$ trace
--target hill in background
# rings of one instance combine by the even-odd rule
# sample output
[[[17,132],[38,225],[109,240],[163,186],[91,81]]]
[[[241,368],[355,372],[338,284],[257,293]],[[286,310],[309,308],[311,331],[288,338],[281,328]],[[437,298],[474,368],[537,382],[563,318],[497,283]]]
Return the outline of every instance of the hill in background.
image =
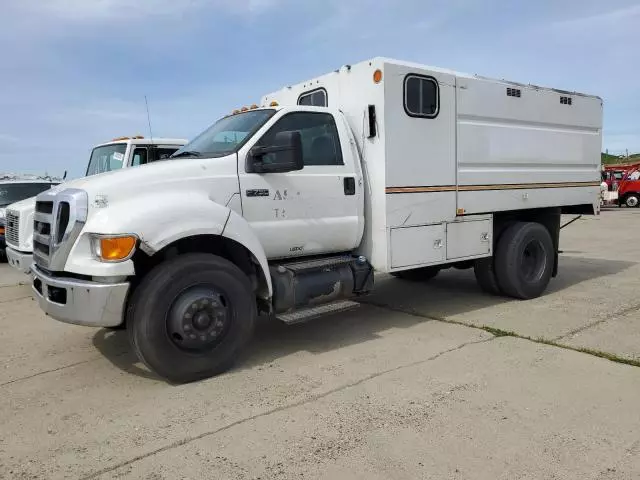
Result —
[[[640,153],[632,154],[629,155],[629,159],[624,158],[620,158],[619,156],[607,154],[608,153],[601,153],[602,164],[611,164],[637,163],[640,162]]]

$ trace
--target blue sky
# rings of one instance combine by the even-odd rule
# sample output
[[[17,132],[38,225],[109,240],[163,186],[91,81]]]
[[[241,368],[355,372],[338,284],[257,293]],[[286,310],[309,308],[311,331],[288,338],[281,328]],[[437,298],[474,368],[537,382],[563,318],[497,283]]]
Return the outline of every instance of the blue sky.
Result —
[[[70,177],[82,176],[92,145],[120,135],[148,134],[143,95],[149,98],[154,136],[192,137],[231,109],[258,101],[263,94],[370,57],[386,56],[494,77],[597,94],[605,99],[604,147],[612,151],[640,151],[640,1],[615,0],[540,0],[533,2],[506,0],[53,0],[0,0],[0,171],[48,172],[57,175],[68,169]]]

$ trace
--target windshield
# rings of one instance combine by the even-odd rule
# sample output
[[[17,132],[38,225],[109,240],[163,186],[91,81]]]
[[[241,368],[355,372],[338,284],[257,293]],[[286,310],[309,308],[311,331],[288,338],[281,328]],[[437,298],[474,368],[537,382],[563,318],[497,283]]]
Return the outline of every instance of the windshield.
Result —
[[[222,118],[186,145],[173,154],[172,157],[219,157],[235,152],[276,112],[272,109],[260,109],[232,115]]]
[[[48,189],[55,184],[47,183],[13,183],[9,184],[0,184],[0,207],[5,207],[13,203],[29,198],[33,197]]]
[[[120,169],[124,166],[125,153],[127,145],[126,143],[124,144],[115,144],[102,146],[94,148],[92,152],[86,174],[88,176],[102,173]]]

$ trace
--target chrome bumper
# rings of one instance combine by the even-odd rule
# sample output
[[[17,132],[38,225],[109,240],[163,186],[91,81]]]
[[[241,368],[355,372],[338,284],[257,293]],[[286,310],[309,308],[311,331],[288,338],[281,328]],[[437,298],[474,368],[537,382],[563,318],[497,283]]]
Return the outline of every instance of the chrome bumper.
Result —
[[[6,247],[6,254],[8,262],[12,267],[20,271],[25,274],[29,274],[31,269],[32,259],[32,254],[20,252],[11,248],[12,247]]]
[[[34,264],[31,269],[34,276],[33,289],[38,299],[40,308],[48,315],[57,320],[72,324],[99,327],[114,327],[123,323],[126,298],[129,288],[129,283],[106,284],[69,278],[53,277],[43,272]]]

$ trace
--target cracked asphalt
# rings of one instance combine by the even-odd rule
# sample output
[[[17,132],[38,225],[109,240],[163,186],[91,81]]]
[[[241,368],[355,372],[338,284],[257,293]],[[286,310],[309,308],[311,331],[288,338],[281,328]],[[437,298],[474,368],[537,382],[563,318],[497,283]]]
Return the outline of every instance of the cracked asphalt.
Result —
[[[486,296],[476,287],[472,271],[448,270],[427,285],[380,277],[375,294],[363,300],[360,309],[291,327],[262,321],[253,344],[232,371],[218,377],[189,385],[173,386],[159,380],[138,363],[129,348],[124,333],[59,324],[41,314],[31,296],[28,280],[0,264],[0,478],[15,479],[380,479],[578,479],[619,480],[640,478],[640,348],[640,245],[637,240],[640,210],[617,209],[579,220],[562,231],[560,273],[545,296],[527,303]]]

